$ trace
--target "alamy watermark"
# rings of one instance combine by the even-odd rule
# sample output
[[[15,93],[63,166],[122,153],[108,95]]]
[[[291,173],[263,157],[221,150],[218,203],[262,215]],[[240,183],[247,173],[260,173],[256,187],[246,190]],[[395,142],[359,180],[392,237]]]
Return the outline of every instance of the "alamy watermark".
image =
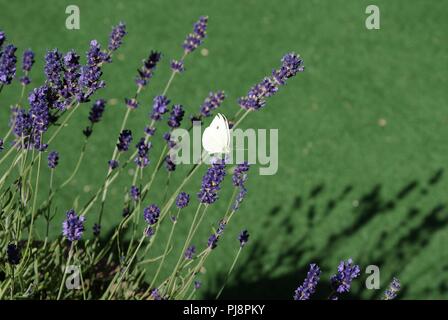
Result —
[[[230,131],[230,153],[225,155],[227,164],[239,164],[245,162],[259,165],[259,175],[273,175],[277,172],[279,163],[278,154],[278,129],[254,129],[250,128],[243,130],[238,128]],[[171,133],[170,139],[176,146],[170,150],[169,156],[176,165],[183,164],[189,164],[210,163],[211,158],[202,148],[202,127],[200,121],[194,121],[192,130],[188,130],[180,128],[174,129]]]

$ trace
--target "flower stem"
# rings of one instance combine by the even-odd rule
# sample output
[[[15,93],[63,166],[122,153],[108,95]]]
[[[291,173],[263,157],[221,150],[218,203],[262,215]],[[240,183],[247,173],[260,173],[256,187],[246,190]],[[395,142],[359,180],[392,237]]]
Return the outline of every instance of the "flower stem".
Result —
[[[219,299],[220,296],[226,285],[230,275],[232,272],[234,268],[242,250],[242,249],[241,245],[237,253],[229,270],[226,276],[223,284],[221,288],[215,298],[216,300]]]

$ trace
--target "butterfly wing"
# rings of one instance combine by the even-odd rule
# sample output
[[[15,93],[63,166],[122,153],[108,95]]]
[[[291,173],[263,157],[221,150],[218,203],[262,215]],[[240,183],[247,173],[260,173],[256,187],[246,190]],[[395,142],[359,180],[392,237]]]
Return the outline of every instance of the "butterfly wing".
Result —
[[[202,144],[204,149],[210,154],[215,153],[228,153],[230,140],[230,136],[227,119],[223,115],[219,114],[215,116],[215,117],[209,127],[205,128],[202,138]]]

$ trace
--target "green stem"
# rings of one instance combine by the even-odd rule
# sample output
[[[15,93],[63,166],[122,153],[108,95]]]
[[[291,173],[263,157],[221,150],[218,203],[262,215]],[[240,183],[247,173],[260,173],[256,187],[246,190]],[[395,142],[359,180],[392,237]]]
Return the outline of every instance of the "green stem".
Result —
[[[162,259],[155,274],[147,291],[152,289],[155,283],[160,272],[165,261],[169,247],[171,243],[172,237],[179,217],[180,209],[179,209],[177,213],[176,218],[173,222],[170,233],[168,239],[163,255]]]
[[[216,300],[219,299],[220,296],[226,285],[230,275],[232,272],[234,268],[242,250],[242,249],[241,245],[237,253],[229,270],[226,276],[223,284],[221,288],[215,298]]]
[[[191,236],[193,232],[196,220],[197,220],[200,210],[202,206],[202,203],[199,203],[191,224],[190,227],[187,237],[181,252],[180,253],[178,260],[172,273],[170,279],[168,283],[166,292],[169,294],[171,286],[175,283],[175,279],[180,266],[182,261],[183,261],[185,252],[189,245],[191,240]]]
[[[60,285],[59,290],[57,297],[57,300],[60,300],[62,293],[64,285],[66,278],[66,268],[69,266],[73,256],[74,243],[72,242],[70,246],[69,254],[68,259],[65,266],[62,280]]]

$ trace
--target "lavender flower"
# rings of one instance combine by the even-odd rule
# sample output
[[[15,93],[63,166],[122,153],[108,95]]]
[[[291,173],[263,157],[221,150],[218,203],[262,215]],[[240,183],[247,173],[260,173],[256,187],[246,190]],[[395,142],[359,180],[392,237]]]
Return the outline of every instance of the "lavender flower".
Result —
[[[171,68],[173,72],[176,72],[180,73],[184,71],[185,70],[184,66],[184,62],[182,60],[178,61],[176,60],[172,60],[171,64]]]
[[[331,284],[335,291],[339,293],[349,292],[351,285],[353,279],[357,278],[360,274],[360,269],[358,265],[354,265],[351,258],[346,261],[341,261],[338,267],[338,274],[331,276]]]
[[[70,209],[66,214],[66,220],[64,220],[63,225],[63,235],[68,239],[66,240],[73,241],[80,240],[84,231],[84,227],[85,217],[83,216],[78,216],[73,209]]]
[[[188,206],[190,199],[190,195],[185,192],[180,192],[176,199],[176,206],[180,209],[184,208]]]
[[[396,298],[398,292],[400,291],[401,287],[400,281],[396,278],[393,278],[392,282],[390,283],[389,287],[385,292],[384,296],[384,300],[392,300]]]
[[[297,288],[294,295],[294,300],[309,300],[311,295],[315,293],[316,287],[320,279],[321,270],[320,269],[317,265],[318,264],[311,264],[307,276],[302,285]]]
[[[286,80],[294,76],[299,72],[304,72],[303,61],[296,53],[288,53],[281,59],[282,65],[279,70],[274,70],[271,77],[266,77],[258,84],[251,88],[246,96],[240,98],[238,102],[241,107],[247,110],[258,110],[264,106],[267,98],[273,95],[278,91],[278,87],[285,84]]]
[[[145,233],[146,237],[151,238],[152,235],[154,235],[154,229],[152,227],[148,226],[145,230]]]
[[[151,51],[148,58],[147,59],[143,61],[143,65],[140,69],[136,70],[138,71],[138,75],[135,80],[136,84],[141,88],[147,85],[149,81],[152,77],[157,65],[161,58],[161,53],[156,51]]]
[[[108,50],[110,51],[114,51],[118,49],[121,46],[123,37],[127,34],[126,29],[126,27],[124,23],[120,22],[117,26],[113,27],[112,31],[109,38]]]
[[[93,123],[97,123],[100,121],[105,109],[106,103],[107,102],[103,99],[99,99],[97,100],[96,100],[94,104],[93,104],[89,114],[89,120]]]
[[[59,155],[58,152],[54,151],[53,151],[49,153],[48,158],[48,167],[51,169],[55,169],[58,164],[59,159]]]
[[[201,282],[199,280],[195,280],[194,283],[194,287],[197,291],[201,286]]]
[[[182,105],[173,105],[172,110],[170,113],[170,116],[168,120],[168,126],[172,128],[177,128],[180,126],[181,122],[183,119],[185,112]]]
[[[155,134],[156,128],[147,126],[144,130],[147,135],[149,136],[153,136]]]
[[[239,191],[237,195],[234,203],[232,207],[233,210],[236,211],[238,210],[247,193],[247,189],[243,186],[239,188]]]
[[[224,161],[220,162],[217,162],[211,165],[211,166],[207,171],[202,180],[202,184],[200,192],[198,194],[198,198],[201,203],[211,204],[215,202],[218,198],[217,194],[220,189],[220,184],[223,180],[226,174],[225,169],[225,165]]]
[[[201,116],[206,117],[207,117],[211,116],[211,112],[219,107],[223,102],[225,98],[225,94],[224,91],[219,91],[215,92],[210,92],[208,96],[203,103],[200,108],[200,112]]]
[[[190,245],[192,246],[189,246],[186,250],[184,254],[185,259],[189,260],[193,259],[193,257],[196,251],[196,247],[194,245]]]
[[[221,236],[223,233],[225,229],[226,225],[226,224],[225,220],[221,220],[218,225],[218,229],[216,230],[216,234],[219,236]]]
[[[101,68],[102,63],[108,62],[108,57],[101,49],[100,44],[95,40],[91,40],[89,49],[86,54],[87,58],[87,65],[81,67],[80,71],[79,82],[80,87],[82,92],[78,96],[78,100],[81,102],[85,102],[89,100],[89,97],[99,89],[105,87],[105,82],[101,80],[102,73]]]
[[[163,114],[165,114],[168,110],[167,106],[170,102],[170,100],[165,96],[157,96],[154,98],[153,109],[153,110],[151,114],[151,118],[156,121],[160,120]]]
[[[242,187],[247,178],[247,174],[246,174],[249,170],[250,167],[248,163],[246,162],[245,162],[241,164],[238,164],[234,170],[234,172],[232,178],[233,185],[237,187]]]
[[[109,160],[108,163],[110,169],[112,170],[116,169],[119,165],[119,162],[116,160]]]
[[[208,246],[211,250],[212,249],[216,248],[218,240],[218,237],[214,234],[213,234],[209,237],[208,242]]]
[[[147,143],[145,142],[145,138],[141,138],[139,142],[137,143],[136,147],[138,151],[138,154],[134,161],[138,166],[142,168],[147,166],[149,164],[148,153],[151,147],[151,143]]]
[[[51,86],[55,88],[62,88],[62,83],[61,76],[63,68],[62,67],[62,56],[60,52],[56,49],[47,52],[45,59],[45,65],[44,69],[46,77],[47,83]]]
[[[194,28],[193,32],[188,35],[185,40],[183,44],[184,49],[187,54],[192,52],[201,45],[206,35],[206,30],[208,21],[208,17],[204,16],[203,16],[199,18],[199,20],[194,24]]]
[[[249,240],[249,234],[247,230],[244,230],[239,234],[238,239],[240,243],[240,247],[244,247]]]
[[[169,155],[168,154],[165,158],[165,166],[167,170],[167,171],[171,172],[175,171],[176,167],[176,165],[171,156]]]
[[[33,51],[29,50],[26,50],[23,55],[22,65],[22,69],[25,74],[20,80],[20,81],[23,85],[27,85],[30,83],[30,79],[27,74],[30,72],[33,65],[35,61],[34,59],[34,55]]]
[[[140,197],[140,192],[139,188],[133,185],[132,185],[129,192],[131,197],[134,201],[138,201],[138,200]]]
[[[17,49],[16,47],[10,44],[5,47],[3,51],[0,55],[0,85],[9,85],[15,76],[16,74],[16,65],[17,59],[15,53]]]
[[[101,229],[101,225],[100,225],[96,223],[93,226],[93,232],[94,236],[98,237],[100,235]]]
[[[18,265],[20,262],[20,251],[17,245],[11,243],[7,245],[7,260],[9,264],[14,265]]]
[[[130,98],[125,98],[125,102],[127,107],[131,109],[136,109],[138,106],[138,101],[134,98],[128,99]]]
[[[162,297],[161,297],[158,289],[157,288],[152,290],[150,295],[153,300],[162,300]]]
[[[160,214],[160,209],[157,205],[153,204],[151,204],[151,205],[145,208],[144,211],[144,218],[147,223],[151,225],[154,225],[158,221]]]
[[[65,54],[63,58],[64,74],[63,78],[64,82],[64,86],[59,92],[61,96],[66,100],[59,104],[58,109],[64,110],[72,101],[74,99],[82,100],[83,97],[82,90],[79,85],[80,75],[80,65],[79,61],[80,57],[73,49]]]
[[[127,151],[129,148],[130,144],[132,140],[132,133],[130,130],[124,129],[120,134],[118,140],[119,140],[116,146],[117,146],[118,151]]]

